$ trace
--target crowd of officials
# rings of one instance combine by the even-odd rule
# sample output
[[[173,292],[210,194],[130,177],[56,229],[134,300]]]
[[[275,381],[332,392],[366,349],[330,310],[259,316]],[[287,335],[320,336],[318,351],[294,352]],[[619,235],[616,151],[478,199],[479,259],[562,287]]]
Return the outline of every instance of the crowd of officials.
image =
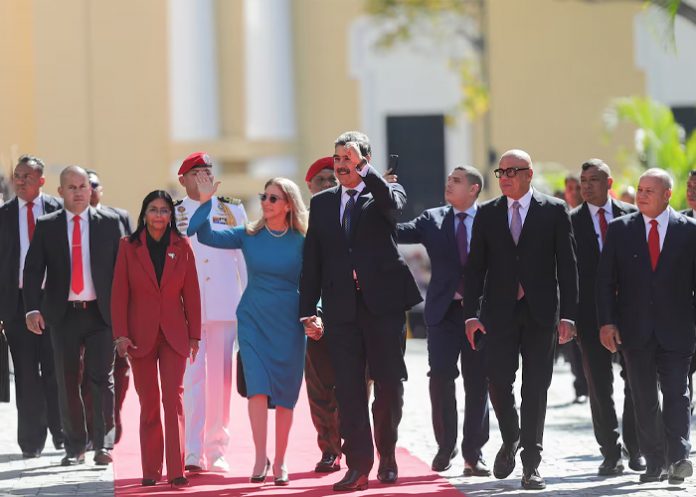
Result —
[[[377,448],[379,481],[392,485],[399,480],[395,452],[403,402],[406,311],[423,300],[397,244],[422,244],[430,257],[432,274],[425,301],[432,424],[438,450],[432,461],[433,471],[449,470],[461,447],[465,476],[509,477],[520,449],[523,489],[538,490],[547,486],[539,471],[549,387],[558,346],[564,344],[576,378],[576,401],[589,400],[595,436],[603,459],[597,474],[606,477],[623,473],[625,460],[644,482],[665,480],[677,485],[693,474],[690,456],[691,388],[696,342],[696,173],[686,186],[690,209],[679,213],[668,206],[674,182],[665,169],[648,169],[639,179],[633,204],[614,199],[610,166],[596,158],[582,164],[579,177],[566,180],[566,202],[533,189],[534,163],[524,150],[505,151],[494,173],[503,196],[479,204],[484,178],[471,166],[458,166],[447,176],[444,206],[428,209],[410,222],[397,222],[408,196],[392,170],[383,175],[372,168],[369,138],[361,132],[345,132],[335,140],[333,156],[321,158],[309,167],[305,179],[312,198],[307,208],[297,185],[284,177],[268,179],[260,196],[262,216],[250,223],[240,200],[218,195],[210,158],[204,153],[190,154],[177,172],[187,197],[175,202],[165,190],[155,190],[144,197],[134,230],[125,211],[102,204],[103,187],[97,172],[70,165],[60,173],[59,199],[42,192],[45,164],[36,156],[21,156],[13,172],[14,198],[0,209],[0,318],[13,363],[18,417],[18,443],[24,458],[40,457],[50,433],[55,449],[66,449],[61,465],[84,464],[86,451],[94,451],[94,464],[108,465],[121,434],[120,411],[131,377],[140,402],[140,438],[143,486],[155,486],[163,477],[163,460],[171,486],[188,486],[187,473],[227,470],[234,342],[238,343],[236,388],[247,400],[255,453],[250,481],[289,485],[285,453],[303,376],[321,457],[313,469],[320,474],[348,469],[333,491],[366,490]],[[489,437],[489,404],[498,420],[503,443],[490,470],[481,452]],[[613,362],[620,362],[625,388],[621,437],[613,393]],[[466,401],[460,446],[455,379],[462,373]],[[268,410],[276,411],[274,461],[267,455]],[[1,361],[0,393],[7,397],[7,361]],[[521,363],[521,404],[518,410],[513,387]]]

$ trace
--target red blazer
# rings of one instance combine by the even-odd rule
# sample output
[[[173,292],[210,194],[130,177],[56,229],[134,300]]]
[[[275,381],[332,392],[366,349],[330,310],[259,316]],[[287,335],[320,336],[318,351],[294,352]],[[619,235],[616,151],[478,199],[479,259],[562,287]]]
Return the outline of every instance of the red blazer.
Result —
[[[128,353],[135,357],[143,357],[151,351],[161,328],[167,341],[176,352],[185,357],[189,355],[189,339],[201,339],[201,311],[200,294],[194,256],[189,240],[171,234],[161,281],[159,286],[146,242],[144,229],[140,237],[140,243],[130,243],[127,237],[121,238],[113,279],[111,302],[113,337],[129,337],[137,349],[130,349]]]

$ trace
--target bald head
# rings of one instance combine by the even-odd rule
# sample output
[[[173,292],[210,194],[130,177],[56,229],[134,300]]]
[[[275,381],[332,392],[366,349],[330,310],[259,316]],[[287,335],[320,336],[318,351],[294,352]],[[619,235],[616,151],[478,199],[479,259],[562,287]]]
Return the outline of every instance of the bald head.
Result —
[[[505,159],[511,159],[517,162],[524,162],[532,168],[532,160],[530,155],[526,151],[519,149],[511,149],[502,154],[500,161],[501,163]]]
[[[68,176],[74,175],[83,176],[88,182],[88,175],[85,169],[79,166],[73,166],[69,166],[63,169],[60,174],[60,185],[63,186]]]
[[[69,166],[62,170],[60,176],[60,184],[58,191],[61,196],[64,200],[64,206],[66,210],[73,214],[78,215],[88,207],[91,194],[91,189],[87,172],[82,168],[78,166]]]

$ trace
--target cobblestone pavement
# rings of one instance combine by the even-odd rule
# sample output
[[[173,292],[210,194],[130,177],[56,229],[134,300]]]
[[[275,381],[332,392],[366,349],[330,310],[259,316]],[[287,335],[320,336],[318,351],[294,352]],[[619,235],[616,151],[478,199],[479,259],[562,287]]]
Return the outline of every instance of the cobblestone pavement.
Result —
[[[547,481],[547,490],[537,493],[558,496],[625,496],[656,497],[696,496],[696,476],[681,486],[670,486],[665,482],[658,484],[638,484],[638,474],[629,470],[622,476],[607,478],[596,477],[596,472],[601,459],[592,431],[589,406],[571,404],[574,396],[569,368],[561,360],[557,366],[549,393],[543,460],[540,471]],[[91,453],[87,453],[87,464],[66,469],[59,465],[64,452],[54,450],[50,442],[42,458],[23,460],[16,444],[16,412],[14,403],[0,405],[0,496],[12,495],[67,496],[113,496],[113,472],[111,467],[95,467],[91,459]],[[408,342],[407,359],[409,370],[403,419],[400,431],[400,444],[429,464],[436,449],[430,421],[430,408],[427,384],[427,361],[425,341],[415,339]],[[514,496],[535,494],[520,488],[521,466],[518,455],[516,469],[508,479],[462,477],[463,463],[461,457],[457,458],[451,470],[443,474],[454,485],[468,496]],[[491,466],[501,442],[496,419],[491,410],[491,435],[489,443],[484,447],[484,456]],[[458,379],[460,421],[463,417],[463,387]],[[622,385],[617,373],[616,393],[617,404],[621,405]]]
[[[459,456],[449,471],[442,475],[469,497],[490,496],[515,496],[540,494],[581,497],[588,496],[638,496],[642,497],[683,496],[696,496],[696,476],[686,480],[685,485],[675,486],[666,483],[638,484],[638,474],[627,468],[624,475],[610,478],[597,476],[597,469],[602,460],[593,434],[589,404],[577,405],[572,403],[574,394],[569,366],[559,359],[549,392],[544,442],[543,460],[539,469],[547,484],[546,491],[532,492],[523,490],[520,485],[522,470],[518,453],[515,471],[505,481],[491,478],[462,477],[463,461]],[[400,443],[423,460],[429,463],[437,450],[431,426],[427,374],[427,356],[425,340],[409,340],[407,347],[409,378],[405,391],[404,417],[400,430]],[[501,442],[497,421],[491,408],[490,440],[483,450],[485,458],[491,468]],[[623,397],[623,385],[617,370],[615,376],[615,402],[622,407]],[[463,385],[460,377],[457,388],[460,426],[463,419]],[[692,441],[696,433],[696,416],[692,421]],[[515,395],[519,406],[519,393],[520,373]],[[692,448],[691,460],[696,462],[696,454]]]

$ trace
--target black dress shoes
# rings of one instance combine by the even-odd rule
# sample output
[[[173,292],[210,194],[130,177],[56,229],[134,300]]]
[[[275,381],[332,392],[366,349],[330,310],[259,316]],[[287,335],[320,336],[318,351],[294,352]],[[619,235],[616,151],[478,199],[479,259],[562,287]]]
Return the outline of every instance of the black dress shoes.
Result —
[[[94,460],[96,465],[104,466],[109,464],[113,462],[113,460],[109,450],[105,449],[99,449],[95,451]]]
[[[353,469],[348,469],[343,479],[333,485],[333,490],[337,492],[344,491],[357,491],[366,490],[368,487],[368,475],[359,472]]]
[[[185,465],[185,470],[191,473],[199,473],[203,472],[203,468],[201,466],[193,464],[188,464],[190,465]]]
[[[172,488],[188,486],[189,485],[189,481],[186,477],[182,476],[181,476],[169,481],[170,484]]]
[[[395,457],[394,455],[387,456],[381,457],[378,469],[377,476],[378,480],[383,483],[392,484],[396,482],[398,478],[398,468]]]
[[[509,476],[515,468],[515,458],[519,445],[519,439],[517,441],[509,445],[503,443],[497,454],[494,462],[493,473],[496,478],[503,479]]]
[[[692,476],[693,472],[693,466],[690,460],[684,459],[670,465],[668,477],[668,483],[674,485],[683,483],[685,478]]]
[[[69,466],[83,464],[85,463],[85,457],[84,453],[76,455],[66,455],[62,458],[61,462],[61,466]]]
[[[619,475],[623,473],[624,468],[621,457],[620,456],[616,457],[605,457],[603,461],[600,465],[598,469],[598,476],[614,476]]]
[[[157,482],[155,479],[145,478],[144,477],[141,481],[141,486],[155,486]]]
[[[449,470],[451,466],[451,461],[456,457],[458,453],[458,449],[456,447],[452,450],[447,450],[439,449],[432,462],[431,469],[436,472],[441,472]]]
[[[463,476],[474,476],[487,477],[491,475],[491,471],[488,467],[483,459],[479,456],[478,460],[471,462],[465,461]]]
[[[64,440],[55,436],[52,437],[53,444],[56,450],[63,450],[64,448]]]
[[[541,490],[547,487],[544,480],[539,474],[538,469],[534,468],[523,468],[523,476],[521,481],[522,487],[526,490]]]
[[[41,455],[41,450],[37,450],[33,451],[23,451],[21,456],[25,459],[35,458],[39,458]]]
[[[639,454],[633,454],[629,456],[628,465],[631,470],[636,471],[645,471],[647,467],[646,460],[642,455],[638,453]]]
[[[320,461],[316,464],[315,469],[315,473],[329,473],[334,472],[340,470],[340,457],[334,454],[324,453]]]
[[[639,479],[641,483],[657,482],[662,481],[668,478],[667,472],[665,470],[662,466],[658,466],[648,465],[645,473],[641,474]]]

